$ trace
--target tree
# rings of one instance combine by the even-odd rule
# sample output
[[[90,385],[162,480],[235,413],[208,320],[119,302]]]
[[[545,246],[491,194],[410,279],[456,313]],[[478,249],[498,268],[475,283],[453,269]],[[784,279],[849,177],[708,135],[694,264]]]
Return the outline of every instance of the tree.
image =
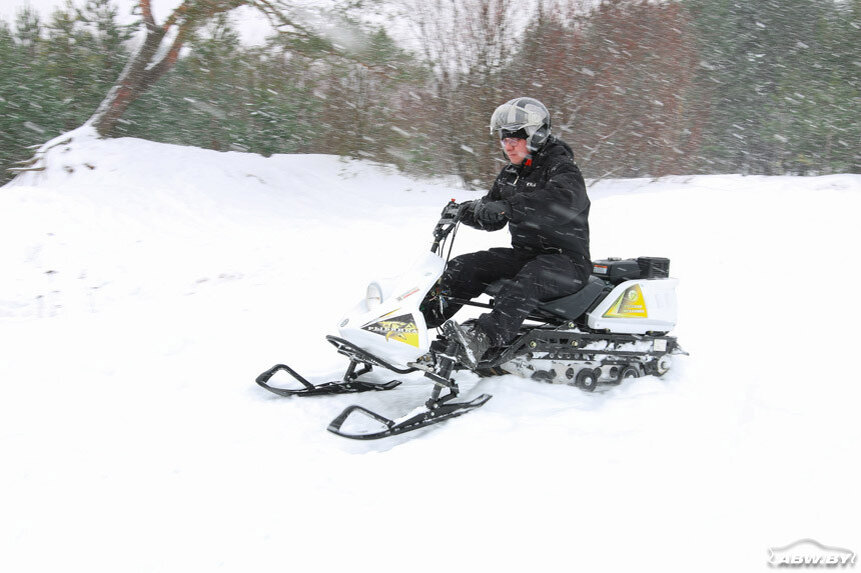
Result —
[[[399,151],[415,143],[411,134],[415,127],[409,117],[397,113],[409,97],[409,87],[424,79],[424,71],[411,57],[398,47],[390,36],[381,28],[369,33],[360,48],[355,51],[352,58],[329,59],[325,63],[325,73],[318,76],[314,93],[320,96],[317,118],[321,131],[315,139],[317,151],[397,163],[403,165],[412,161],[411,157]]]
[[[56,84],[44,65],[46,49],[42,40],[44,26],[36,11],[28,7],[17,12],[14,29],[10,29],[4,22],[0,27],[0,163],[5,165],[20,164],[16,169],[24,169],[30,154],[27,148],[45,140],[45,134],[51,132],[58,103]],[[5,168],[0,177],[5,181]]]
[[[42,59],[56,95],[55,117],[62,122],[62,131],[68,131],[80,125],[81,118],[92,111],[120,73],[126,52],[122,45],[132,37],[135,24],[124,26],[117,24],[117,9],[107,0],[88,0],[82,9],[74,7],[71,0],[67,0],[65,7],[54,11],[46,27],[47,37],[44,41]]]
[[[139,0],[145,35],[136,52],[131,56],[122,73],[88,122],[103,136],[111,135],[118,121],[128,109],[129,105],[147,91],[176,63],[181,49],[192,32],[208,20],[216,15],[250,3],[250,0],[186,0],[160,25],[156,23],[150,0]],[[166,50],[159,50],[168,41],[170,45]]]
[[[555,6],[540,9],[526,31],[523,47],[505,73],[512,95],[537,93],[553,113],[553,131],[573,146],[579,164],[588,177],[662,175],[687,171],[687,160],[698,148],[697,127],[700,113],[692,102],[693,70],[697,60],[695,40],[689,18],[677,3],[622,0],[605,0],[597,5],[569,4],[567,11]]]
[[[114,135],[140,137],[156,141],[224,150],[250,151],[264,154],[296,152],[307,147],[309,140],[320,136],[313,133],[312,116],[316,101],[311,92],[314,84],[310,63],[301,58],[286,58],[273,47],[243,47],[226,14],[220,14],[206,26],[191,36],[186,45],[187,51],[165,77],[131,105],[114,131]]]
[[[488,133],[489,118],[496,106],[513,96],[506,97],[506,84],[509,80],[502,73],[518,49],[522,31],[517,26],[523,19],[520,5],[513,0],[416,0],[408,4],[409,15],[419,41],[425,62],[433,73],[431,84],[418,98],[405,103],[417,134],[415,141],[421,152],[432,158],[436,173],[445,168],[454,171],[469,186],[482,186],[493,172],[497,170],[493,158],[498,154],[498,145]]]
[[[181,50],[193,33],[211,19],[241,6],[251,6],[263,12],[283,35],[288,36],[291,47],[298,52],[306,50],[322,53],[345,55],[346,51],[300,22],[300,18],[292,15],[294,11],[286,0],[184,0],[161,25],[157,24],[152,9],[151,0],[138,0],[143,20],[145,35],[140,47],[130,58],[119,78],[88,122],[102,137],[113,134],[119,120],[128,111],[129,105],[145,93],[169,70],[176,64]]]
[[[858,65],[861,53],[857,39],[861,21],[851,13],[853,6],[828,0],[762,0],[755,2],[736,0],[685,0],[684,4],[694,16],[698,30],[701,59],[697,80],[701,100],[709,102],[710,116],[704,135],[705,146],[700,170],[769,174],[825,172],[857,168],[861,116]]]

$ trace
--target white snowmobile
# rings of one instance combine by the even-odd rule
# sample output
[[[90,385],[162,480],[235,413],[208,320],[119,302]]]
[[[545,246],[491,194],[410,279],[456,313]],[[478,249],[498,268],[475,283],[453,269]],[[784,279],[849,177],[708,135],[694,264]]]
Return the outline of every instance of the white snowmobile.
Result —
[[[601,383],[617,384],[623,380],[648,375],[662,376],[670,369],[673,354],[684,354],[674,337],[666,335],[676,324],[676,279],[669,278],[669,259],[642,256],[637,259],[610,259],[593,262],[593,273],[586,285],[574,294],[542,303],[527,319],[516,338],[506,347],[491,349],[473,371],[483,376],[511,373],[546,382],[571,384],[591,393]],[[357,405],[348,407],[328,425],[328,430],[343,437],[358,439],[377,439],[414,430],[466,413],[485,404],[492,396],[483,394],[470,401],[454,401],[460,391],[451,373],[467,368],[458,358],[458,343],[439,334],[433,338],[420,306],[445,269],[451,246],[444,261],[443,254],[450,235],[453,241],[458,225],[459,205],[453,201],[446,206],[434,230],[431,251],[395,281],[370,283],[365,296],[340,322],[338,335],[325,338],[351,361],[341,381],[313,384],[285,364],[278,364],[256,377],[257,384],[281,396],[303,396],[391,390],[402,382],[379,383],[360,379],[376,366],[400,374],[421,371],[434,382],[431,398],[419,409],[398,420],[392,420]],[[365,416],[380,426],[378,431],[356,433],[343,430],[344,422],[353,415]],[[272,385],[269,379],[282,370],[301,385],[297,389]],[[466,305],[491,308],[491,303],[455,300]],[[497,291],[492,284],[488,292],[491,296]]]

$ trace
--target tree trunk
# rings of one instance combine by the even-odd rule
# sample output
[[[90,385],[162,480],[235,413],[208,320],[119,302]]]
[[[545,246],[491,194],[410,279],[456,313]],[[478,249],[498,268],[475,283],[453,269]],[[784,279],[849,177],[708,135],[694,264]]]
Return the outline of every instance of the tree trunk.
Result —
[[[138,0],[145,26],[145,37],[143,42],[132,56],[115,84],[108,93],[86,125],[91,125],[103,137],[111,136],[118,122],[131,104],[142,95],[176,63],[181,49],[190,31],[218,13],[225,12],[240,6],[251,3],[251,0],[185,0],[160,27],[156,24],[151,7],[151,0]],[[161,59],[156,60],[162,44],[174,28],[176,32],[172,44]]]
[[[106,137],[111,136],[118,121],[128,109],[129,105],[144,93],[157,78],[151,76],[146,68],[160,46],[165,34],[161,29],[148,29],[144,41],[138,49],[131,57],[116,83],[111,89],[87,123],[93,126],[101,136]]]

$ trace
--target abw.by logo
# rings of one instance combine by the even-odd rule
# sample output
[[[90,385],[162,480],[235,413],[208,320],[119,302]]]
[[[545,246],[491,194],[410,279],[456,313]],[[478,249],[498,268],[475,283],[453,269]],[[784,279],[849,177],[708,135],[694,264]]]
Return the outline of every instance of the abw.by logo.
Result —
[[[854,567],[856,559],[856,552],[846,549],[826,546],[812,539],[803,539],[781,548],[770,548],[768,564],[773,567],[789,567],[793,568],[804,567],[837,568]]]

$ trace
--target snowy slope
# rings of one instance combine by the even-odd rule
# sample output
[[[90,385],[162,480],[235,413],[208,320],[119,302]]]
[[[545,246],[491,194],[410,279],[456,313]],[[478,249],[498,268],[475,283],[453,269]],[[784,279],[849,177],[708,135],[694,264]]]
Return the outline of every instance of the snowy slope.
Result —
[[[592,186],[592,256],[667,256],[680,283],[678,339],[689,353],[664,379],[642,378],[597,394],[510,377],[482,380],[462,374],[466,397],[489,392],[494,398],[480,410],[419,434],[370,443],[346,441],[324,431],[329,420],[352,402],[396,416],[423,402],[431,388],[420,378],[407,377],[402,388],[383,394],[289,400],[270,395],[252,383],[255,375],[275,362],[287,362],[310,377],[337,378],[345,362],[322,340],[373,278],[393,275],[430,244],[430,230],[444,201],[478,196],[440,182],[411,180],[386,167],[327,156],[260,156],[185,148],[129,139],[98,141],[79,131],[71,143],[50,150],[46,172],[25,174],[0,190],[0,563],[2,571],[468,571],[766,571],[767,550],[803,538],[859,549],[859,437],[855,286],[861,277],[857,257],[861,175],[810,178],[713,176],[604,181]],[[461,230],[455,252],[506,244],[506,234]]]

